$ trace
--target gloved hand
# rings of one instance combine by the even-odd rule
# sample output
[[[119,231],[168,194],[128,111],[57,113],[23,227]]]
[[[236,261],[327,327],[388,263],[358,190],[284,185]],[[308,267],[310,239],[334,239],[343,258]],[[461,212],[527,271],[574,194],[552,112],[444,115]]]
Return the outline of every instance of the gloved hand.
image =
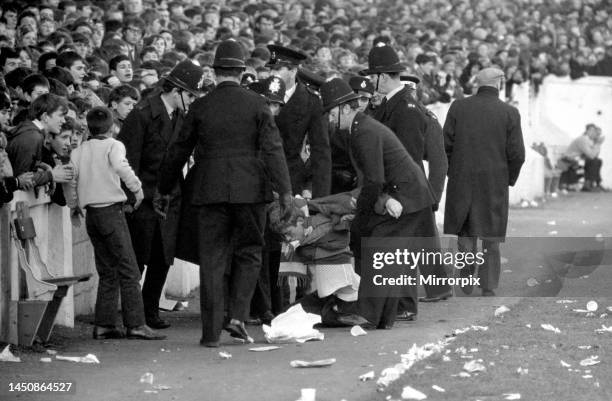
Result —
[[[161,195],[157,189],[156,190],[153,197],[153,206],[154,210],[158,215],[164,219],[166,219],[169,207],[170,201],[170,195]]]
[[[279,199],[281,220],[285,221],[289,219],[293,211],[293,199],[291,194],[289,193],[285,193],[280,195]]]
[[[432,204],[432,210],[434,213],[438,211],[439,207],[439,203],[438,202],[434,202],[436,203]]]

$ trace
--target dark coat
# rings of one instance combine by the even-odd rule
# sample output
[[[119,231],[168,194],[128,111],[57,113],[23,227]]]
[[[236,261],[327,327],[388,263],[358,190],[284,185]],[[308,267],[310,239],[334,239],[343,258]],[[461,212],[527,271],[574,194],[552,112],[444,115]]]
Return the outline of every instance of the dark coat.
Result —
[[[377,107],[374,115],[375,119],[382,123],[393,131],[415,162],[423,169],[424,142],[424,134],[426,126],[425,118],[414,102],[409,101],[410,97],[408,93],[408,88],[405,87],[384,103]]]
[[[303,84],[298,83],[295,92],[276,118],[275,120],[282,137],[284,150],[290,175],[292,188],[295,194],[301,194],[302,190],[310,188],[308,184],[312,175],[312,192],[313,198],[329,195],[331,188],[331,150],[327,125],[324,121],[321,101],[317,95],[309,90]],[[307,135],[310,148],[310,172],[300,156],[304,140]]]
[[[138,210],[127,217],[134,248],[139,264],[147,264],[151,256],[152,247],[157,224],[159,224],[164,254],[165,263],[171,266],[174,258],[180,210],[181,195],[180,186],[178,180],[169,192],[172,196],[166,219],[161,219],[154,211],[152,202],[158,182],[158,174],[167,151],[178,135],[183,123],[183,116],[179,113],[176,118],[174,129],[173,124],[159,93],[145,99],[136,106],[125,119],[117,139],[125,143],[127,158],[129,163],[141,181],[145,199]],[[128,194],[128,199],[133,195]]]
[[[177,257],[198,264],[198,256],[196,206],[221,203],[252,204],[273,201],[272,189],[281,194],[291,192],[290,180],[279,133],[264,98],[232,82],[222,82],[206,96],[197,100],[192,104],[178,139],[169,150],[160,172],[159,188],[161,193],[168,193],[180,176],[181,169],[194,149],[194,165],[188,173],[184,186],[184,199],[180,225]]]
[[[6,150],[14,173],[16,177],[28,171],[32,171],[36,161],[41,161],[42,157],[42,151],[44,139],[44,135],[31,120],[26,120],[21,123],[12,131],[7,135],[8,143]]]
[[[518,178],[525,156],[520,117],[518,110],[500,100],[498,92],[495,88],[485,86],[480,88],[477,94],[469,98],[455,101],[450,108],[444,126],[445,147],[449,162],[449,166],[444,225],[444,232],[448,234],[496,238],[503,239],[506,234],[509,200],[508,186],[513,186]]]
[[[18,189],[18,182],[17,178],[13,177],[5,177],[0,179],[0,206],[11,201],[13,198],[13,192]]]

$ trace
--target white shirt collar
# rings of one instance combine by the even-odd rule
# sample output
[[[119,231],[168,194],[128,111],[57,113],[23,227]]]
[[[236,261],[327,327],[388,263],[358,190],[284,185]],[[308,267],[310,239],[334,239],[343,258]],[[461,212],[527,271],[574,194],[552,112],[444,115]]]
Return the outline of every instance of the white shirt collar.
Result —
[[[400,85],[394,89],[386,94],[385,97],[388,101],[389,100],[396,94],[403,89],[404,89],[404,85]]]
[[[290,89],[286,90],[284,98],[284,102],[287,103],[293,95],[295,92],[297,87],[297,83]]]
[[[31,121],[39,130],[44,132],[44,128],[42,123],[38,120],[35,119]]]
[[[164,98],[164,97],[160,95],[160,97],[167,111],[169,117],[172,118],[172,117],[174,110],[167,102]]]

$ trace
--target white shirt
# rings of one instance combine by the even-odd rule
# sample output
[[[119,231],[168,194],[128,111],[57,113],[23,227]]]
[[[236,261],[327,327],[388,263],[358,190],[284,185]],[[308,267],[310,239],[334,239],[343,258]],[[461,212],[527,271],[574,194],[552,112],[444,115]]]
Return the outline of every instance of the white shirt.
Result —
[[[287,103],[295,92],[297,87],[297,84],[296,84],[291,88],[286,90],[284,98],[284,102]]]
[[[391,99],[392,97],[403,89],[404,89],[404,85],[399,85],[399,86],[386,94],[385,97],[387,100],[387,101]]]

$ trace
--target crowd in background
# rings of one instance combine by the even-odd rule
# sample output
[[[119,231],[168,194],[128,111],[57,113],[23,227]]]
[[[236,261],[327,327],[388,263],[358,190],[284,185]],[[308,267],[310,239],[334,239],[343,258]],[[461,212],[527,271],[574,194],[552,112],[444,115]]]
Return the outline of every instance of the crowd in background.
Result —
[[[3,1],[0,7],[0,129],[10,140],[17,126],[28,118],[30,104],[40,95],[49,92],[67,99],[69,110],[61,129],[72,137],[73,148],[87,135],[84,117],[93,106],[107,105],[114,111],[117,133],[124,119],[138,101],[157,89],[157,82],[179,62],[188,58],[202,66],[205,72],[203,86],[210,89],[216,85],[212,63],[217,43],[232,37],[241,44],[247,57],[246,82],[265,78],[271,73],[265,63],[271,58],[266,45],[276,43],[295,48],[310,56],[303,67],[326,79],[341,77],[347,79],[365,67],[369,50],[380,43],[391,45],[412,74],[420,78],[418,97],[422,103],[448,102],[472,94],[476,72],[488,66],[500,67],[506,74],[506,96],[512,100],[512,86],[530,80],[535,92],[547,74],[577,78],[588,75],[612,75],[612,5],[603,0],[469,0],[409,1],[351,0],[282,1],[128,0],[107,2],[92,0]]]

